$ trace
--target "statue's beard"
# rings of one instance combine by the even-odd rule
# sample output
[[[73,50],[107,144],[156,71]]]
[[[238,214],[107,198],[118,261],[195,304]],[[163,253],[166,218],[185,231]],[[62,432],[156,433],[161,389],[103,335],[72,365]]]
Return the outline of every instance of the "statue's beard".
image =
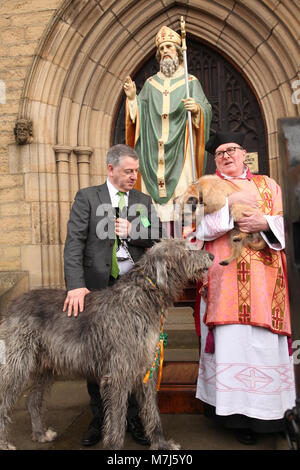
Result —
[[[160,70],[165,76],[170,77],[173,75],[178,68],[179,66],[179,60],[177,55],[174,59],[167,57],[161,60],[160,63]]]

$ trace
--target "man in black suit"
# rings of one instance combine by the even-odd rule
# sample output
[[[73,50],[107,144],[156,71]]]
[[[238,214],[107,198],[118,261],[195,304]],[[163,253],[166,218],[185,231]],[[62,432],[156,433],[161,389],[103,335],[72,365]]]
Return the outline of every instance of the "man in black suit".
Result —
[[[84,310],[84,298],[90,291],[100,289],[112,285],[119,276],[130,270],[134,263],[141,257],[145,250],[151,246],[162,237],[161,224],[156,214],[150,197],[133,188],[137,180],[139,165],[139,159],[136,151],[126,145],[119,144],[110,148],[107,154],[107,165],[108,177],[106,182],[101,185],[82,189],[77,192],[70,215],[64,253],[64,265],[67,294],[63,310],[68,312],[68,316],[76,316]],[[90,403],[92,411],[94,417],[83,437],[82,444],[88,446],[96,444],[101,438],[101,430],[103,418],[103,407],[98,384],[88,382],[88,391],[91,399]],[[127,417],[128,429],[137,442],[144,445],[150,444],[146,438],[138,415],[139,411],[134,395],[129,396]]]

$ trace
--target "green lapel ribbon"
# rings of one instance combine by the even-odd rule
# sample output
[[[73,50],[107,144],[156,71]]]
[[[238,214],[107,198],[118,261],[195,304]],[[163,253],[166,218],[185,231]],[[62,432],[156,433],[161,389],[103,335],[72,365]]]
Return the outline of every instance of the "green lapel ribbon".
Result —
[[[141,221],[143,226],[146,228],[150,226],[151,225],[149,219],[147,217],[143,212],[143,210],[139,204],[137,212],[140,214]]]

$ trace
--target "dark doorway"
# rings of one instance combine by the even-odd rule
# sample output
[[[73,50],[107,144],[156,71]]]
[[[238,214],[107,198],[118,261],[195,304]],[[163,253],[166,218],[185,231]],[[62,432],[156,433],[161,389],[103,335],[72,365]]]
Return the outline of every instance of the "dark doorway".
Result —
[[[227,59],[211,47],[195,39],[190,39],[187,44],[188,48],[188,71],[198,78],[213,109],[213,114],[211,128],[211,133],[219,129],[234,131],[242,131],[246,133],[245,146],[248,152],[258,152],[259,173],[269,175],[269,169],[264,122],[257,99],[246,79],[238,69]],[[136,82],[137,92],[141,89],[146,79],[157,72],[159,67],[154,55],[156,51],[131,78]],[[124,143],[125,135],[124,121],[125,113],[125,94],[116,116],[113,139],[114,143]],[[214,159],[208,158],[206,173],[214,173],[215,169]]]

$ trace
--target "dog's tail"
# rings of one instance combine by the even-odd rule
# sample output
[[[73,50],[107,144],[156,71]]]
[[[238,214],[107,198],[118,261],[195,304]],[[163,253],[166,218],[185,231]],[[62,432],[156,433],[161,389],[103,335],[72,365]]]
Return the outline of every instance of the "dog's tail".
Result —
[[[242,243],[236,243],[233,247],[231,251],[230,256],[226,259],[223,260],[218,263],[223,266],[228,266],[229,264],[240,256],[242,248]]]
[[[227,266],[238,257],[236,256],[230,256],[230,257],[226,259],[219,262],[219,264],[223,266]]]

